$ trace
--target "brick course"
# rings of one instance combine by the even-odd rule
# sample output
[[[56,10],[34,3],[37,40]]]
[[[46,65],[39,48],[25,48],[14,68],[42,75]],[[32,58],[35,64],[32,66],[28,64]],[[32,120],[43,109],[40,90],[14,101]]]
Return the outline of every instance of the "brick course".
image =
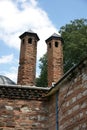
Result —
[[[55,105],[56,107],[56,101],[55,96],[54,94],[51,98],[50,96],[49,105],[49,130],[56,130],[56,110]]]
[[[47,101],[39,101],[29,100],[31,101],[23,100],[14,100],[4,99],[0,99],[0,130],[26,130],[24,129],[29,130],[48,130],[48,108],[47,103],[48,105]]]
[[[76,74],[70,79],[68,79],[65,81],[60,89],[59,94],[59,109],[60,107],[59,116],[59,130],[86,130],[87,128],[87,63],[86,66],[79,70],[80,69],[76,69],[74,73]]]

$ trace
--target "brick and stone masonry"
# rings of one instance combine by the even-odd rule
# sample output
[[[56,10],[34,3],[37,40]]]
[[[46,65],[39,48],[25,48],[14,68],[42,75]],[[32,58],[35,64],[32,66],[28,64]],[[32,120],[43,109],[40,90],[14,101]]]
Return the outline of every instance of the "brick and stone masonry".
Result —
[[[41,101],[29,100],[31,101],[27,100],[23,100],[15,99],[17,100],[9,99],[2,99],[4,98],[0,99],[0,130],[48,130],[48,102],[46,101]]]
[[[86,60],[84,65],[84,63],[76,68],[76,69],[67,76],[67,78],[65,78],[62,82],[60,86],[59,95],[58,104],[59,102],[59,130],[87,130],[87,62]]]
[[[55,83],[62,77],[63,73],[63,52],[62,48],[63,40],[58,34],[54,33],[53,35],[46,40],[47,46],[47,59],[48,63],[47,61],[48,65],[47,63],[48,67],[48,86],[53,86],[51,85]]]
[[[37,46],[37,42],[39,39],[38,35],[30,30],[30,31],[25,32],[20,36],[21,42],[20,57],[19,62],[18,75],[18,79],[17,83],[21,85],[35,85],[35,81],[36,69],[36,62]]]
[[[87,60],[83,63],[70,71],[67,75],[65,73],[65,76],[57,83],[55,87],[51,88],[52,89],[48,92],[48,96],[44,97],[47,99],[45,101],[43,97],[42,100],[34,99],[27,100],[25,99],[9,99],[9,95],[8,98],[4,98],[3,95],[0,98],[0,130],[45,130],[87,130]],[[57,114],[56,109],[56,92],[59,91],[58,99],[57,104],[58,102],[58,119],[57,121],[56,114]],[[22,89],[19,92],[22,97],[23,96]],[[4,95],[8,95],[7,94],[3,87],[3,89]],[[5,90],[9,90],[10,92],[10,88],[6,87],[8,88]],[[58,122],[58,129],[57,129],[56,125]],[[12,92],[16,95],[14,91]],[[1,96],[1,92],[0,90],[0,94]],[[31,94],[28,96],[32,96]],[[28,92],[28,87],[27,90]]]

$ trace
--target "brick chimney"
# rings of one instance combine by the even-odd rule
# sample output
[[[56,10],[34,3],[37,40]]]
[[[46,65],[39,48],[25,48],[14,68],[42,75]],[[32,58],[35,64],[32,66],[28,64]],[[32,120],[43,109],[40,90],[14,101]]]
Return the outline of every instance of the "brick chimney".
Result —
[[[59,35],[55,33],[53,35],[49,37],[46,41],[47,45],[47,52],[48,66],[48,85],[49,87],[56,83],[62,76],[63,74],[63,51],[62,46],[63,40],[60,35]]]
[[[37,41],[39,41],[39,39],[38,35],[31,30],[30,30],[26,32],[25,32],[21,35],[19,37],[21,40],[20,56],[19,62],[18,75],[18,79],[17,83],[21,85],[31,85],[31,86],[35,85],[35,81],[36,69],[36,62],[37,46]]]

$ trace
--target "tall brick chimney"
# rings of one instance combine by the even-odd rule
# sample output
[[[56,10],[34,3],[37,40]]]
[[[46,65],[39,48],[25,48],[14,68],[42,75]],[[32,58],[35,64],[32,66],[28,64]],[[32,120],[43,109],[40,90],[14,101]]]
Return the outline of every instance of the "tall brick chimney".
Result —
[[[25,32],[21,35],[19,37],[21,40],[20,56],[19,62],[18,75],[18,79],[17,83],[21,85],[29,85],[33,86],[35,83],[36,67],[36,62],[37,46],[37,41],[39,41],[39,39],[38,35],[31,30],[30,30],[26,32]]]
[[[55,33],[53,35],[49,37],[46,41],[47,45],[47,55],[48,59],[47,57],[48,61],[48,86],[51,86],[55,83],[62,77],[63,73],[63,53],[62,46],[63,40],[61,36]]]

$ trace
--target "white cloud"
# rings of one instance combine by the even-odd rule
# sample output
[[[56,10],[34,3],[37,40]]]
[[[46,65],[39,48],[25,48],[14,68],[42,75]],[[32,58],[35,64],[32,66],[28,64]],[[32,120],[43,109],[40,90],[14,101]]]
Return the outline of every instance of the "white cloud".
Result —
[[[10,0],[0,0],[0,39],[4,41],[8,46],[13,47],[17,49],[19,49],[20,43],[18,36],[25,31],[30,29],[30,28],[38,34],[40,38],[40,41],[38,45],[38,57],[41,57],[46,51],[46,46],[45,42],[44,42],[46,38],[47,38],[53,33],[58,30],[53,26],[53,25],[48,17],[47,13],[39,7],[38,6],[38,2],[35,0],[14,0],[16,1]],[[44,49],[41,49],[42,48]]]
[[[11,67],[9,71],[10,72],[4,71],[3,74],[4,75],[7,77],[8,77],[16,83],[17,83],[17,68],[15,67]]]
[[[9,71],[2,71],[1,74],[9,78],[15,82],[16,84],[17,82],[17,67],[11,66],[13,67],[9,68]]]
[[[8,55],[0,57],[0,65],[4,64],[3,65],[1,69],[0,67],[0,74],[5,76],[9,78],[15,82],[17,82],[17,78],[18,68],[18,60],[14,58],[14,56],[15,55],[11,54],[9,55]],[[6,65],[5,69],[3,66],[5,66]],[[4,69],[3,70],[3,68],[4,68]]]
[[[9,54],[11,55],[8,55],[0,57],[0,64],[12,63],[11,62],[13,61],[13,54]]]

